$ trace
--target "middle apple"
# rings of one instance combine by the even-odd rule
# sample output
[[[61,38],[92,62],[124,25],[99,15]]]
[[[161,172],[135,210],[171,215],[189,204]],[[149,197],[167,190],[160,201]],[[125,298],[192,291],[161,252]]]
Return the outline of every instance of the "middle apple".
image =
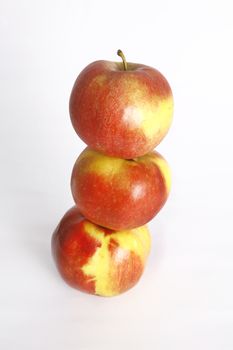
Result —
[[[74,166],[71,178],[71,189],[73,197],[81,213],[88,219],[96,224],[115,230],[130,229],[144,225],[156,215],[165,203],[169,193],[171,180],[170,169],[165,159],[156,151],[151,152],[141,157],[129,160],[107,156],[91,149],[87,147],[79,156]]]

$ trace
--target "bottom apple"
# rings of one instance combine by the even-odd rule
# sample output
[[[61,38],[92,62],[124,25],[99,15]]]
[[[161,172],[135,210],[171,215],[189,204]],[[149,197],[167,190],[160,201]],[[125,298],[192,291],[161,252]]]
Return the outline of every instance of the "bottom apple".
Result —
[[[113,296],[124,292],[134,286],[142,275],[146,260],[149,254],[151,241],[149,232],[146,226],[142,226],[131,230],[115,231],[94,224],[83,217],[76,207],[72,207],[63,217],[52,236],[52,252],[59,272],[67,283],[76,288],[89,293],[104,296]]]

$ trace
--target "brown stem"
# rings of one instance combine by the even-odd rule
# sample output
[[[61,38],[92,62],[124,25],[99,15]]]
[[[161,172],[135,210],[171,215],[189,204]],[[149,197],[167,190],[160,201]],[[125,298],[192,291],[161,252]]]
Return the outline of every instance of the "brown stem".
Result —
[[[127,63],[124,55],[122,51],[120,49],[117,51],[117,55],[121,57],[123,62],[123,66],[125,71],[127,70]]]

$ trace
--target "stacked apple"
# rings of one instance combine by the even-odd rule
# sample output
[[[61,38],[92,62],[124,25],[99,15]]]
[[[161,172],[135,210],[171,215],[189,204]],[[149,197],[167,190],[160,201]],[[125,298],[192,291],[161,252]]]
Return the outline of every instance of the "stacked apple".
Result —
[[[74,287],[90,293],[105,296],[117,295],[132,287],[142,275],[150,249],[150,234],[145,224],[155,216],[166,202],[170,188],[170,171],[166,160],[158,153],[152,150],[162,141],[170,126],[173,112],[173,99],[171,89],[167,81],[159,71],[148,66],[134,63],[127,63],[121,50],[117,51],[123,62],[96,61],[87,66],[79,75],[72,90],[70,100],[70,115],[75,131],[88,146],[78,158],[74,166],[71,178],[71,190],[76,205],[67,212],[60,222],[52,237],[52,248],[57,267],[65,281]]]

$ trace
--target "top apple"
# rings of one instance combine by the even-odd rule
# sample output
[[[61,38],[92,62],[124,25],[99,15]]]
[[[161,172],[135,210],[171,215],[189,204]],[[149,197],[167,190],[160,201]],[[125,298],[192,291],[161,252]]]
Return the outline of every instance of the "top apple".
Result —
[[[128,159],[142,156],[152,150],[159,144],[166,134],[171,124],[173,112],[173,98],[171,89],[165,77],[157,70],[151,67],[145,65],[134,63],[127,63],[122,51],[118,50],[118,55],[122,57],[123,62],[113,62],[101,60],[89,64],[79,75],[76,80],[71,93],[69,106],[71,119],[74,129],[84,142],[90,147],[107,155]]]

